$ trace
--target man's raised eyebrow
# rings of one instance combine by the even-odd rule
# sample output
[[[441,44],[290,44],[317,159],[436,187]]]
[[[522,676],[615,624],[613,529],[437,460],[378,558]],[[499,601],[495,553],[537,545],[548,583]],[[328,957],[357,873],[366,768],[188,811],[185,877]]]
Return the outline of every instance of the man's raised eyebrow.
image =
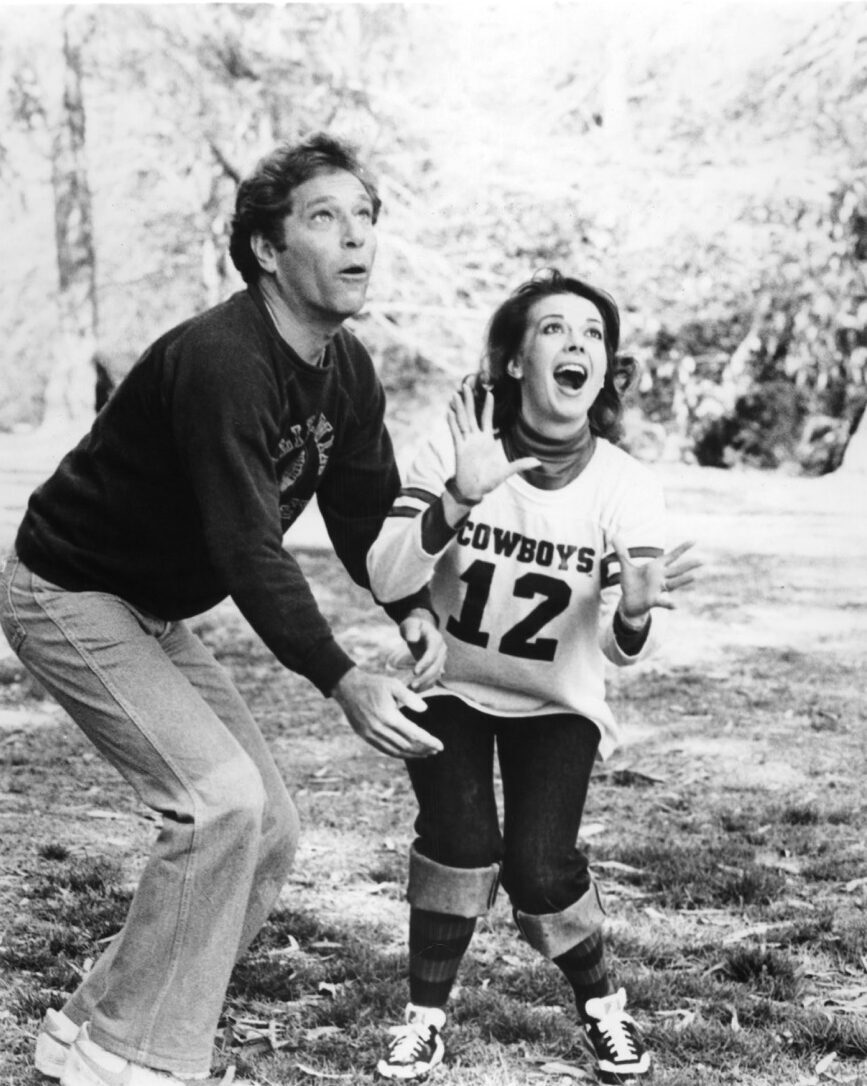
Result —
[[[336,202],[336,197],[330,193],[320,193],[306,198],[304,207],[312,207],[319,204]]]
[[[340,203],[340,198],[333,193],[321,193],[308,197],[305,202],[305,207],[313,207],[321,203]],[[363,202],[369,206],[373,207],[373,199],[366,193],[360,193],[355,197],[352,202]]]

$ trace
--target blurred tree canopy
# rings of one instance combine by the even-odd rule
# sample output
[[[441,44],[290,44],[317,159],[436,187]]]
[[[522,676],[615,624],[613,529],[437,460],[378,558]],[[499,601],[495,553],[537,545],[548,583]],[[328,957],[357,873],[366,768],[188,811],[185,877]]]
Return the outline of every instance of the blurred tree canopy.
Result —
[[[836,468],[867,399],[867,197],[863,170],[867,135],[867,4],[596,5],[553,2],[531,11],[513,5],[243,4],[0,8],[0,80],[3,86],[0,177],[7,255],[0,316],[6,348],[0,359],[0,429],[41,421],[67,347],[71,314],[91,330],[95,346],[88,363],[118,378],[156,334],[241,287],[225,247],[236,182],[273,143],[325,128],[354,141],[377,170],[384,199],[378,264],[368,306],[356,323],[381,368],[399,423],[478,363],[486,319],[507,291],[542,266],[554,265],[594,280],[614,293],[624,314],[624,343],[644,366],[628,438],[639,455],[680,457],[718,465],[744,463],[821,472]],[[70,280],[70,246],[90,238],[91,251]],[[61,177],[77,211],[60,234]]]

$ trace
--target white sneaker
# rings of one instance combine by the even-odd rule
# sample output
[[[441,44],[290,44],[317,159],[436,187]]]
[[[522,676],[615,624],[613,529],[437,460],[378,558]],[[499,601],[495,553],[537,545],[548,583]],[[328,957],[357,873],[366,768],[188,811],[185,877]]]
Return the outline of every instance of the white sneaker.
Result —
[[[64,1067],[71,1047],[79,1032],[79,1027],[61,1011],[49,1009],[45,1015],[36,1040],[34,1062],[38,1071],[49,1078],[60,1079]]]
[[[407,1004],[405,1025],[390,1028],[392,1036],[386,1057],[378,1061],[377,1074],[383,1078],[410,1081],[422,1081],[442,1061],[444,1054],[444,1045],[440,1034],[446,1019],[445,1012],[439,1008],[418,1007]]]
[[[650,1058],[634,1020],[625,1012],[626,992],[621,988],[614,994],[589,1000],[585,1005],[585,1019],[584,1026],[586,1039],[597,1060],[597,1072],[600,1082],[618,1084],[635,1081],[650,1071]]]
[[[169,1072],[151,1069],[131,1062],[104,1049],[91,1040],[89,1034],[89,1024],[84,1024],[69,1052],[60,1080],[61,1086],[189,1086],[193,1083],[203,1086],[251,1086],[256,1084],[234,1079],[234,1068],[230,1068],[221,1078],[202,1076],[179,1077]]]

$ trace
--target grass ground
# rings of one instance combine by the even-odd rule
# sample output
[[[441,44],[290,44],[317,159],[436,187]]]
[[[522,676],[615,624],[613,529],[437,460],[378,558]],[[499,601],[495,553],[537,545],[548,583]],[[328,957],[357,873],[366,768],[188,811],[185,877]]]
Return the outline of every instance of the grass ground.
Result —
[[[867,905],[864,646],[867,642],[867,548],[857,483],[676,471],[666,480],[677,533],[693,535],[707,564],[700,585],[677,613],[666,651],[649,666],[613,676],[609,694],[630,742],[595,772],[582,832],[607,901],[610,961],[656,1056],[655,1086],[867,1084]],[[303,681],[278,669],[229,603],[198,620],[199,631],[230,670],[255,711],[296,797],[305,827],[298,863],[264,932],[234,973],[218,1045],[225,1059],[265,1084],[368,1083],[386,1025],[403,1011],[406,907],[402,898],[414,805],[401,766],[359,744],[334,708]],[[0,660],[0,772],[3,855],[0,879],[0,1085],[32,1086],[44,1081],[30,1066],[33,1035],[45,1007],[58,1005],[120,923],[156,822],[8,655]],[[565,983],[518,938],[503,899],[478,929],[453,1007],[444,1082],[465,1086],[591,1082]],[[379,667],[396,643],[394,631],[325,552],[309,551],[302,562],[342,640],[360,662]]]

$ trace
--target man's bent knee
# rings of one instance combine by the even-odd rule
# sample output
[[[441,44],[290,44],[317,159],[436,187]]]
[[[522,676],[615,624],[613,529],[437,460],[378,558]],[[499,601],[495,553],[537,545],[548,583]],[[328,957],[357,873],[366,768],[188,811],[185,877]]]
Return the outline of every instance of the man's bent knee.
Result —
[[[262,853],[265,858],[269,858],[288,872],[292,865],[297,850],[300,831],[300,822],[296,807],[288,793],[284,792],[281,797],[269,796],[263,817]]]
[[[218,824],[244,832],[261,833],[268,799],[261,776],[253,761],[244,755],[221,763],[213,768],[201,779],[191,783],[190,788],[194,805],[194,817],[201,825]]]

